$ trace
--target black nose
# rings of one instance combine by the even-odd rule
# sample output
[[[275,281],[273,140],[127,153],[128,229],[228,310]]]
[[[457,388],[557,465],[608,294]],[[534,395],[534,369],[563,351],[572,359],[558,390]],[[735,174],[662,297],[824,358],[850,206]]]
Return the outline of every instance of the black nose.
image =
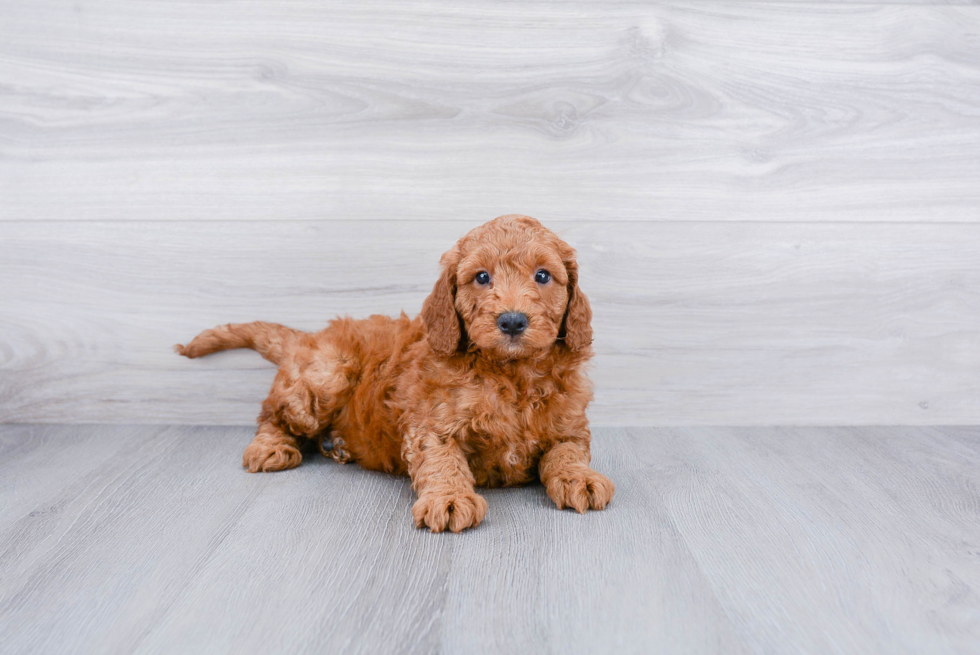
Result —
[[[524,313],[514,312],[507,312],[500,315],[497,320],[498,328],[504,333],[511,336],[515,336],[520,334],[525,331],[528,326],[528,318]]]

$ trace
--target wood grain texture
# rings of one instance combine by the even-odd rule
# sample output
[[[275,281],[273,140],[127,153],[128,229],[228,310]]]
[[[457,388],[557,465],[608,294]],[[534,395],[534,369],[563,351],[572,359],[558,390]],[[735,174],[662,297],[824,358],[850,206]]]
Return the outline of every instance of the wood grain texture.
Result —
[[[523,211],[562,228],[581,252],[598,328],[594,421],[607,424],[947,424],[980,422],[980,304],[977,297],[980,251],[980,7],[933,3],[507,2],[343,3],[339,2],[41,0],[2,4],[0,27],[0,421],[248,424],[271,379],[271,368],[250,354],[233,353],[194,363],[176,361],[167,348],[216,323],[262,318],[314,330],[335,314],[414,313],[431,286],[437,256],[467,228],[500,213]]]
[[[0,32],[0,220],[270,220],[275,219],[468,220],[517,211],[553,220],[977,221],[980,214],[980,7],[828,3],[614,2],[428,3],[89,1],[5,2]]]
[[[0,515],[0,622],[4,653],[186,653],[241,652],[350,653],[649,652],[971,653],[980,642],[977,510],[980,505],[980,428],[733,428],[599,429],[594,438],[594,465],[617,482],[617,496],[606,511],[583,516],[553,509],[540,486],[488,491],[489,517],[479,529],[459,535],[432,535],[411,526],[409,481],[313,458],[294,471],[250,476],[238,467],[240,452],[251,436],[246,427],[0,426],[0,445],[12,470],[29,463],[48,484],[34,487],[18,511]],[[65,478],[55,460],[76,441],[122,445],[99,465]],[[33,429],[32,450],[9,448]],[[5,507],[13,491],[0,487],[0,507]],[[37,465],[39,454],[52,458],[52,466]]]
[[[102,426],[96,429],[87,427],[74,430],[63,426],[55,428],[39,425],[5,426],[0,433],[0,495],[3,499],[0,509],[0,523],[18,518],[28,509],[42,513],[57,511],[56,505],[38,509],[37,504],[100,467],[126,447],[131,430],[124,426]],[[142,433],[151,438],[161,429],[145,428]],[[58,487],[52,489],[52,480]]]
[[[856,429],[841,428],[633,430],[629,439],[661,491],[666,511],[736,627],[737,634],[758,652],[918,652],[975,652],[980,641],[980,562],[976,555],[980,539],[977,520],[980,503],[980,428],[929,429],[881,427]]]
[[[579,250],[583,288],[593,302],[597,355],[592,376],[598,390],[591,418],[599,425],[967,423],[980,422],[980,229],[979,225],[612,223],[552,224]],[[256,223],[0,223],[0,279],[14,281],[0,286],[0,421],[252,424],[275,370],[254,353],[242,350],[191,362],[173,355],[171,346],[219,323],[267,319],[314,331],[338,314],[416,313],[436,278],[438,257],[472,224],[438,222],[328,222]]]

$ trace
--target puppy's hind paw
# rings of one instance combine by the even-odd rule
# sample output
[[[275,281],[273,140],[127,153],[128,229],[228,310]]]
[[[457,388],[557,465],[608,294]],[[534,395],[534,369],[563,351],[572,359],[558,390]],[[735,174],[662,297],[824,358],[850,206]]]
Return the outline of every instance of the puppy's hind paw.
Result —
[[[246,449],[243,456],[243,465],[250,473],[261,472],[269,472],[289,469],[299,466],[302,461],[302,455],[298,448],[282,443],[273,445],[253,442]]]

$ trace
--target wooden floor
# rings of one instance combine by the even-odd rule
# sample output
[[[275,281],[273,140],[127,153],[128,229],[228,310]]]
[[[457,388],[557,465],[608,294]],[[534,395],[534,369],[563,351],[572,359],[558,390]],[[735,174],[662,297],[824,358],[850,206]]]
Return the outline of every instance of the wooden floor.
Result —
[[[237,466],[251,430],[241,427],[69,426],[9,425],[0,427],[0,647],[3,653],[383,652],[902,653],[978,652],[980,642],[980,428],[760,428],[596,429],[594,466],[617,482],[617,496],[607,512],[582,515],[554,510],[540,486],[485,492],[491,507],[486,522],[474,532],[435,535],[413,528],[409,512],[413,497],[407,481],[314,457],[294,471],[250,476]]]

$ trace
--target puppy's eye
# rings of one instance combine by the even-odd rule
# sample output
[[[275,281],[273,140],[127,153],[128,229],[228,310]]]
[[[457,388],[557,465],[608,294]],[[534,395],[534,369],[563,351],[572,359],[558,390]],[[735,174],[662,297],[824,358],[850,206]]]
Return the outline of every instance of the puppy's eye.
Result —
[[[490,275],[485,271],[481,271],[476,274],[475,279],[476,282],[481,285],[485,285],[489,284],[490,280]]]
[[[542,284],[546,284],[551,280],[551,276],[549,272],[543,269],[541,269],[536,272],[535,279],[537,283]]]

